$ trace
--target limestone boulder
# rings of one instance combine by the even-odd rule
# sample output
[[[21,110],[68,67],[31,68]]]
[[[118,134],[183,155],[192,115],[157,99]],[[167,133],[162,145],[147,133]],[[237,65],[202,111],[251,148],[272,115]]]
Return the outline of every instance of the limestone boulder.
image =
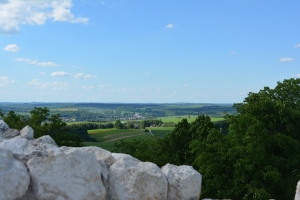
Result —
[[[96,158],[93,154],[79,150],[77,150],[67,153],[62,152],[62,153],[51,156],[34,157],[28,160],[27,165],[31,177],[33,192],[37,200],[60,199],[64,200],[73,199],[105,200],[106,192],[101,179],[101,169]]]
[[[34,139],[34,130],[29,126],[24,127],[20,132],[20,135],[25,138],[30,139]]]
[[[166,177],[168,181],[168,200],[178,199],[183,200],[198,200],[200,197],[201,187],[202,177],[200,173],[199,173],[190,166],[182,165],[184,166],[177,166],[170,164],[168,164],[164,166],[163,165],[162,170]]]
[[[48,143],[44,138],[50,137],[48,136],[44,136],[40,138],[42,139],[32,140],[28,140],[26,137],[18,136],[10,139],[3,139],[0,143],[0,148],[7,149],[11,150],[14,154],[18,154],[27,156],[38,155],[42,156],[43,155],[53,155],[61,152],[61,151],[57,146],[53,140],[51,139],[54,143]]]
[[[130,159],[126,159],[122,158],[117,160],[110,168],[110,191],[109,198],[115,200],[125,200],[129,199],[132,200],[151,199],[155,199],[162,200],[167,199],[167,195],[168,185],[166,177],[158,166],[152,163],[148,162],[143,162],[137,161]]]
[[[8,129],[0,136],[3,138],[12,138],[17,136],[20,135],[20,131],[16,129]]]
[[[11,200],[20,199],[26,192],[28,188],[30,181],[30,177],[28,173],[27,169],[24,164],[17,160],[13,157],[13,153],[9,150],[4,149],[0,149],[0,200]]]
[[[139,162],[141,160],[139,160],[135,158],[130,155],[121,153],[112,153],[112,155],[116,160],[123,159],[127,160],[131,160]]]
[[[300,180],[297,184],[295,198],[293,199],[297,200],[300,200]]]
[[[0,135],[2,135],[5,131],[9,129],[9,126],[2,120],[0,120]]]

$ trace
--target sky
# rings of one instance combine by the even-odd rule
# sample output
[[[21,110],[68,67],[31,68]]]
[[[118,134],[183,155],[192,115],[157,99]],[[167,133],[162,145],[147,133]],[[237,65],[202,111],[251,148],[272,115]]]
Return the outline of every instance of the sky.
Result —
[[[97,102],[106,103],[113,102],[136,103],[175,103],[179,102],[200,103],[241,103],[249,92],[257,92],[267,86],[274,88],[279,80],[294,78],[300,78],[300,0],[275,0],[271,1],[253,0],[164,0],[115,0],[0,0],[0,102]]]

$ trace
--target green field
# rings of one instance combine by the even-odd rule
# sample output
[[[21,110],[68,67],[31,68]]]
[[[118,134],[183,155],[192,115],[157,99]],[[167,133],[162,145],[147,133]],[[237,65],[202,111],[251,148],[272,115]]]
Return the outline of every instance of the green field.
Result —
[[[108,129],[101,129],[89,130],[88,132],[91,136],[92,137],[96,138],[98,142],[85,142],[84,144],[88,146],[97,146],[110,151],[114,148],[114,143],[121,140],[128,141],[141,138],[144,139],[155,139],[151,134],[145,133],[144,129],[119,129],[112,128]]]
[[[176,124],[176,123],[180,122],[183,118],[187,118],[188,122],[190,123],[194,121],[195,121],[195,119],[199,116],[197,115],[193,115],[187,116],[189,115],[185,115],[183,116],[174,116],[160,117],[157,119],[161,119],[163,123],[166,122],[172,122]],[[223,120],[225,118],[211,118],[211,120],[212,122],[217,121]]]
[[[151,131],[154,136],[163,137],[165,137],[163,136],[170,132],[175,128],[173,127],[147,127],[147,129],[151,130]]]

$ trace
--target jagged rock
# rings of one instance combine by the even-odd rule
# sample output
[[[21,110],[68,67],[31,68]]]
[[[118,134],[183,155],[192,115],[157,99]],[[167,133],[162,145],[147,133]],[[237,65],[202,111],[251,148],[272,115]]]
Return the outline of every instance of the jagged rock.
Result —
[[[20,134],[23,138],[24,137],[28,139],[34,139],[34,130],[29,126],[24,127],[20,132]]]
[[[17,136],[20,135],[20,131],[16,129],[8,129],[0,136],[3,138],[12,138]]]
[[[162,172],[166,175],[168,182],[168,200],[178,199],[183,200],[198,200],[200,197],[201,188],[201,184],[202,178],[200,174],[190,166],[182,165],[184,166],[177,166],[170,164],[168,164],[162,167]]]
[[[26,167],[20,162],[13,157],[13,153],[9,150],[4,149],[0,149],[0,200],[13,200],[21,198],[26,192],[28,188],[30,182],[30,178]]]
[[[34,193],[37,199],[45,200],[56,199],[79,199],[100,200],[105,199],[106,191],[101,180],[101,169],[95,156],[90,153],[82,151],[80,149],[67,153],[61,153],[55,156],[39,157],[32,157],[27,163],[32,181]]]
[[[155,199],[162,200],[167,199],[167,195],[168,185],[167,180],[160,168],[156,165],[152,163],[148,162],[143,162],[135,161],[131,159],[118,159],[110,168],[110,198],[114,200],[125,200],[129,199],[133,200],[148,199]]]
[[[297,184],[295,198],[295,200],[300,200],[300,180]]]
[[[123,159],[132,160],[140,162],[141,161],[127,154],[117,153],[112,153],[112,155],[116,160]]]
[[[15,154],[19,154],[27,156],[36,155],[52,155],[60,153],[61,151],[56,145],[47,143],[43,143],[44,141],[43,139],[37,140],[28,140],[28,139],[21,136],[18,136],[11,139],[3,139],[0,143],[0,148],[8,149],[12,151]],[[42,137],[46,137],[48,136],[44,136]]]
[[[49,136],[44,136],[37,139],[33,139],[33,135],[34,131],[28,126],[23,129],[19,135],[4,123],[0,121],[0,147],[7,150],[0,150],[0,200],[4,199],[33,200],[62,200],[101,199],[105,200],[116,199],[156,199],[160,200],[169,199],[185,199],[185,192],[190,192],[190,200],[197,196],[193,192],[197,186],[200,193],[199,179],[190,177],[197,177],[201,175],[191,168],[186,167],[182,168],[174,166],[170,169],[165,166],[166,173],[169,181],[169,189],[173,187],[172,191],[178,192],[174,198],[170,192],[168,194],[168,182],[166,177],[162,170],[152,163],[146,162],[142,162],[135,158],[126,154],[112,153],[98,147],[83,147],[79,148],[67,147],[58,147],[53,139]],[[181,179],[176,186],[171,185],[173,179]]]
[[[9,129],[9,126],[2,120],[0,120],[0,135],[2,135],[5,131]]]

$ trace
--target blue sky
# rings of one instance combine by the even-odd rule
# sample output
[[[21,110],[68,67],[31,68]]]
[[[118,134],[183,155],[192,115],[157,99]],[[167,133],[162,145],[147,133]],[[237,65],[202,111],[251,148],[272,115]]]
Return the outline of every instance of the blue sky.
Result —
[[[139,1],[135,0],[109,1],[100,0],[0,0],[0,82],[1,102],[98,102],[163,103],[185,102],[206,103],[241,103],[250,91],[257,92],[265,86],[274,87],[278,81],[300,77],[300,1],[227,0],[162,1],[156,0]]]

